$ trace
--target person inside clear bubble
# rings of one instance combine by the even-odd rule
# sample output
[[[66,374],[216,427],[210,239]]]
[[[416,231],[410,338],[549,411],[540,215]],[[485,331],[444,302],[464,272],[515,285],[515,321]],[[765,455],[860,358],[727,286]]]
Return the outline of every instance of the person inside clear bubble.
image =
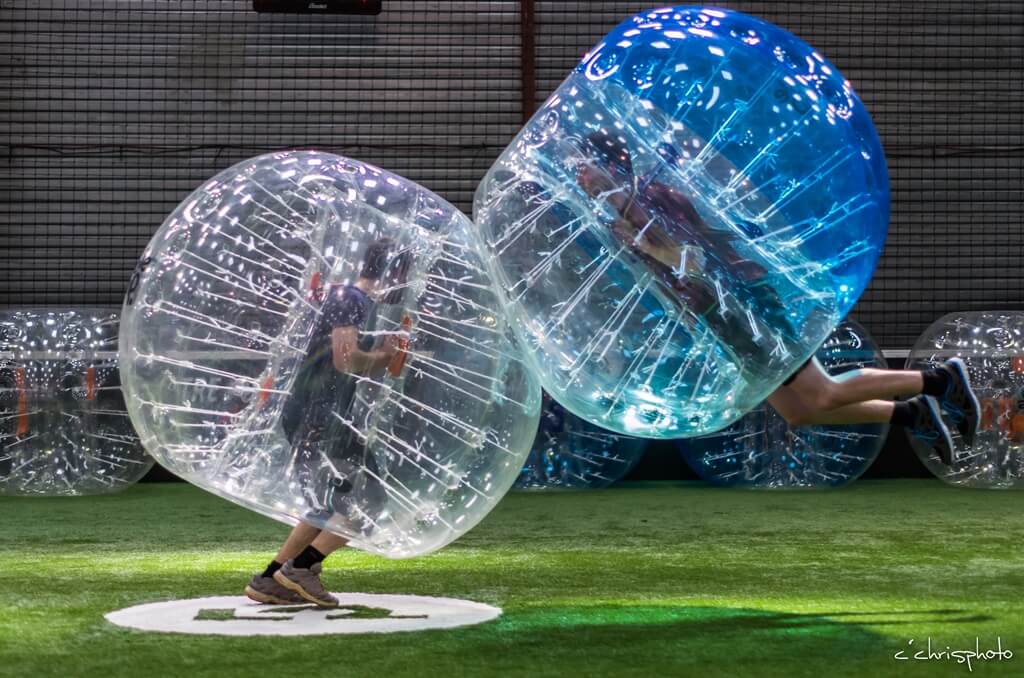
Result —
[[[681,310],[705,323],[743,363],[768,364],[772,344],[756,340],[745,314],[717,312],[722,302],[718,288],[729,289],[730,284],[745,291],[745,301],[758,308],[768,325],[788,336],[796,334],[787,319],[784,304],[765,282],[769,273],[759,264],[746,258],[736,249],[737,236],[708,226],[687,196],[673,186],[635,174],[630,151],[622,138],[600,131],[588,135],[588,159],[578,166],[576,182],[592,198],[604,200],[617,216],[608,227],[625,252],[641,260],[681,305]],[[909,429],[911,434],[930,445],[944,464],[953,464],[956,449],[951,432],[941,416],[943,410],[954,421],[964,445],[970,446],[980,423],[981,409],[963,362],[955,358],[936,368],[922,371],[862,369],[835,380],[811,357],[768,397],[768,401],[791,426],[887,423]]]
[[[590,134],[586,140],[588,159],[578,166],[576,181],[588,196],[604,201],[618,215],[608,226],[625,253],[641,260],[680,304],[681,311],[709,327],[738,357],[741,364],[767,364],[776,342],[754,339],[747,313],[741,311],[745,304],[771,328],[788,338],[795,334],[783,303],[769,283],[769,273],[763,266],[743,255],[738,249],[738,235],[708,225],[683,191],[656,179],[657,172],[642,177],[634,171],[631,153],[624,140],[602,130]],[[732,312],[718,312],[732,307]]]
[[[336,607],[339,601],[323,587],[320,578],[324,558],[347,544],[347,539],[314,526],[328,522],[333,515],[373,514],[385,502],[384,490],[373,477],[380,476],[373,458],[365,449],[365,422],[372,406],[359,384],[377,382],[403,355],[404,333],[396,331],[373,332],[379,304],[401,304],[412,258],[410,251],[396,252],[396,243],[382,238],[367,246],[359,278],[352,284],[331,286],[321,296],[320,315],[305,359],[300,366],[290,396],[282,412],[281,425],[292,447],[294,473],[309,508],[306,522],[298,522],[264,572],[254,575],[244,591],[248,597],[262,603],[285,604],[310,602],[323,607]]]

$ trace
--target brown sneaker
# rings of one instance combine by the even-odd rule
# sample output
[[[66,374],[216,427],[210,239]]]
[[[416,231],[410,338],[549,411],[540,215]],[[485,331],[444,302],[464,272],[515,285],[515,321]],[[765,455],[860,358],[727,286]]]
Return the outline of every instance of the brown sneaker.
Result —
[[[252,600],[262,603],[280,605],[286,605],[300,603],[304,603],[305,599],[297,593],[290,590],[281,585],[272,577],[264,577],[260,574],[255,574],[245,589],[245,595]]]
[[[321,563],[316,563],[308,569],[295,568],[292,560],[288,560],[274,575],[275,581],[288,590],[297,594],[304,599],[321,607],[337,607],[339,603],[338,599],[327,592],[322,585],[320,578],[322,567]]]

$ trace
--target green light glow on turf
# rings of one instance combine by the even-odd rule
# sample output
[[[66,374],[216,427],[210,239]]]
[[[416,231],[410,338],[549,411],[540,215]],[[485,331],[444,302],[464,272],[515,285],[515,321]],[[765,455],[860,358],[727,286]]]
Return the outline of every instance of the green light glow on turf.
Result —
[[[427,558],[396,562],[357,553],[338,553],[326,562],[325,583],[331,590],[445,596],[473,599],[503,607],[503,618],[476,628],[385,637],[307,638],[301,640],[220,639],[135,633],[105,624],[103,613],[144,602],[240,593],[251,574],[265,566],[288,531],[282,526],[183,484],[141,486],[115,498],[59,500],[0,500],[0,534],[4,562],[32,565],[0,568],[0,665],[14,675],[99,678],[150,675],[229,677],[280,664],[296,675],[320,675],[324,656],[359,674],[400,678],[430,674],[490,676],[598,673],[624,675],[642,668],[650,675],[702,675],[711,678],[772,674],[789,678],[854,677],[892,673],[892,655],[914,637],[957,646],[977,636],[1017,651],[1024,647],[1024,563],[1016,536],[1024,532],[1024,494],[953,491],[938,481],[862,481],[835,494],[771,495],[719,491],[694,484],[664,484],[558,496],[512,495],[481,526],[455,545]],[[945,668],[920,663],[907,675],[942,676]],[[933,530],[934,517],[954,509],[957,519]]]

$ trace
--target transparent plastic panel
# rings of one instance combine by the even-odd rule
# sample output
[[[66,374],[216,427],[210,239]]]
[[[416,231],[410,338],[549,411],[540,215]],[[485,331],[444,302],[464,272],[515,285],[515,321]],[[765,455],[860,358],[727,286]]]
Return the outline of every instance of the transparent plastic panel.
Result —
[[[578,489],[589,488],[605,488],[626,476],[638,463],[647,447],[648,441],[611,432],[593,425],[569,413],[553,399],[545,394],[541,411],[539,429],[528,458],[515,484],[515,488],[535,490],[558,488]]]

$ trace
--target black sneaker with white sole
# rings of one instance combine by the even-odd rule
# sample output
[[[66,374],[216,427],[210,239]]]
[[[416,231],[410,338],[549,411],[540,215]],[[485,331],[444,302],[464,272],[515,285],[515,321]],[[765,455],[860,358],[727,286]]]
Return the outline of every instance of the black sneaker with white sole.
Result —
[[[960,358],[952,358],[942,365],[940,369],[945,370],[949,376],[948,383],[945,393],[939,397],[939,405],[955,424],[966,446],[973,444],[975,434],[980,427],[981,419],[981,406],[971,386],[969,375],[966,365]]]
[[[913,406],[916,413],[914,425],[909,429],[911,435],[933,449],[943,464],[950,467],[953,462],[954,446],[951,434],[942,418],[940,409],[935,400],[929,396],[919,396],[908,401]]]

